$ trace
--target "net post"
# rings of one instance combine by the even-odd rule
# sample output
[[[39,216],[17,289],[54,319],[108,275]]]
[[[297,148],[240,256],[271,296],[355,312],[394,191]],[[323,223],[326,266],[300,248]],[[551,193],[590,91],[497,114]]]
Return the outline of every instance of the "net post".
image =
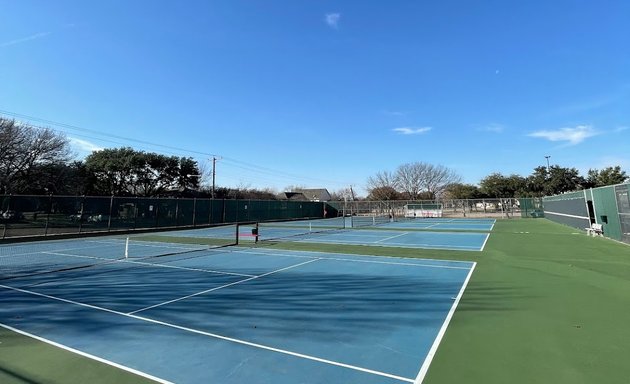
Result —
[[[129,246],[129,237],[127,237],[125,243],[125,259],[128,259],[129,257],[129,252],[128,254]]]
[[[258,243],[259,239],[259,222],[256,222],[255,225],[254,232],[255,230],[254,236],[255,234],[255,243]]]
[[[238,223],[237,222],[235,232],[236,230],[235,237],[235,245],[239,245],[240,231],[240,224]]]

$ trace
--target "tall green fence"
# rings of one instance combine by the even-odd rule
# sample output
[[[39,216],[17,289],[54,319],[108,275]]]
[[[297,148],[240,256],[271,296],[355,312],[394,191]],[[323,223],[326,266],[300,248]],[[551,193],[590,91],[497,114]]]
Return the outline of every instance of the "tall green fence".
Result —
[[[230,200],[208,199],[120,197],[51,196],[0,195],[0,239],[9,238],[99,232],[129,231],[156,228],[183,228],[205,226],[216,224],[255,221],[286,220],[305,218],[322,218],[326,209],[325,203],[305,201],[248,200]]]
[[[577,228],[582,230],[589,227],[593,224],[601,224],[604,236],[620,241],[630,243],[630,183],[616,185],[590,189],[543,198],[545,215],[548,219]]]
[[[587,203],[585,191],[578,191],[559,195],[543,197],[543,201],[545,217],[550,220],[555,222],[582,229],[590,227],[591,221],[587,207]]]

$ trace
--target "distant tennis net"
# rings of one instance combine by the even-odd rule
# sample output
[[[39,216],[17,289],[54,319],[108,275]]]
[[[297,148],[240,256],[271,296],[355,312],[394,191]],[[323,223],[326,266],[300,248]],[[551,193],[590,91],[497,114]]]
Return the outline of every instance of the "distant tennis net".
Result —
[[[371,216],[352,216],[352,227],[355,228],[371,226],[374,226],[391,222],[392,220],[389,215],[373,215]]]
[[[207,251],[212,249],[238,245],[238,224],[191,230],[154,233],[147,233],[125,237],[96,237],[79,239],[47,241],[4,245],[0,245],[0,280],[68,271],[131,260],[142,260],[160,257],[183,255],[194,257],[193,253]]]
[[[252,227],[252,231],[255,241],[268,241],[288,239],[299,239],[316,234],[342,230],[345,229],[345,218],[341,217],[336,217],[338,218],[286,221],[276,222],[261,222],[257,223]]]

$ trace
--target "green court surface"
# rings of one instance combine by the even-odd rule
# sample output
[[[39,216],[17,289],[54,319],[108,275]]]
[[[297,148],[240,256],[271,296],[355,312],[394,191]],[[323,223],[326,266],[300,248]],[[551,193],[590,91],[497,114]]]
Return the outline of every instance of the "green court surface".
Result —
[[[457,260],[477,261],[477,267],[444,337],[423,384],[466,383],[485,384],[524,383],[563,383],[570,384],[591,383],[630,384],[630,305],[630,247],[604,238],[587,237],[583,232],[542,219],[506,219],[497,221],[484,250],[480,252],[411,249],[288,242],[272,244],[277,248]],[[144,383],[145,379],[0,328],[0,383]]]

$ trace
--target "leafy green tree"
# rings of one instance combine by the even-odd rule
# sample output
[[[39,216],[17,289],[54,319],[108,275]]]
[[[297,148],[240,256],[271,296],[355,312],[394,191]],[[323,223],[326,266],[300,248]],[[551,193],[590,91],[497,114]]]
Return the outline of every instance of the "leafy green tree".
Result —
[[[156,196],[173,189],[198,188],[200,177],[199,170],[196,162],[190,158],[170,156],[139,151],[128,148],[107,149],[94,152],[86,158],[85,163],[86,168],[95,177],[95,191],[99,194],[116,195]]]
[[[629,178],[625,171],[623,171],[619,165],[614,167],[609,167],[605,168],[600,171],[596,169],[589,169],[586,181],[586,187],[600,187],[610,185],[621,184],[628,180]]]
[[[445,197],[451,199],[475,199],[483,197],[483,195],[478,187],[474,185],[468,184],[456,183],[448,185],[445,191]]]
[[[480,187],[481,192],[489,197],[509,198],[513,197],[517,197],[525,193],[527,189],[527,182],[523,177],[514,174],[509,176],[505,176],[499,173],[494,173],[481,180]]]
[[[546,195],[553,195],[582,189],[586,181],[583,177],[579,175],[579,171],[575,168],[566,168],[558,166],[551,166],[550,168],[548,182],[547,180],[545,191]]]

